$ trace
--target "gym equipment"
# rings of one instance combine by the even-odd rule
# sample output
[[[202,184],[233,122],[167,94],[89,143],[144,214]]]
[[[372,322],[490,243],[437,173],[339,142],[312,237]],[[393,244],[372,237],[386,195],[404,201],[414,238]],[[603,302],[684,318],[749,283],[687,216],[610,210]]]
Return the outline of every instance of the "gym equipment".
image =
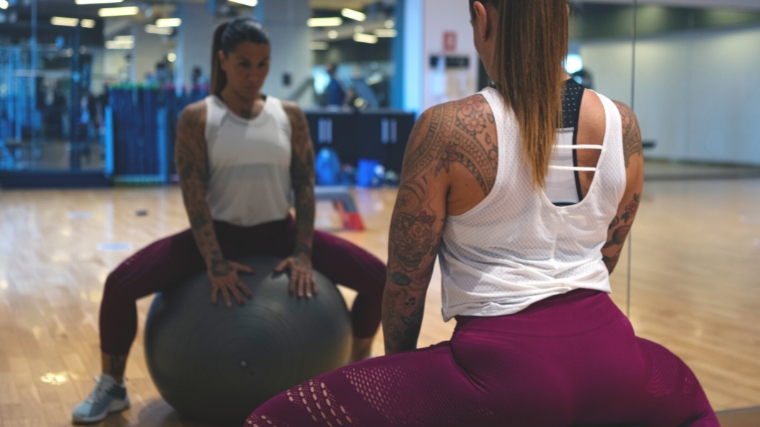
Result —
[[[241,273],[240,277],[253,293],[253,300],[246,300],[244,307],[227,308],[221,301],[216,307],[210,302],[211,286],[205,271],[184,283],[157,295],[150,309],[145,329],[145,354],[150,373],[161,395],[180,414],[209,424],[241,426],[252,411],[275,395],[319,375],[346,365],[350,356],[351,328],[348,310],[342,296],[334,284],[323,275],[315,271],[319,293],[310,299],[292,297],[288,291],[289,280],[287,274],[274,274],[273,270],[281,260],[267,257],[245,257],[235,261],[256,269],[254,274]]]
[[[355,231],[364,231],[365,229],[362,218],[358,211],[353,197],[349,191],[348,187],[338,186],[319,186],[315,187],[315,201],[328,201],[332,202],[341,219],[344,229]]]

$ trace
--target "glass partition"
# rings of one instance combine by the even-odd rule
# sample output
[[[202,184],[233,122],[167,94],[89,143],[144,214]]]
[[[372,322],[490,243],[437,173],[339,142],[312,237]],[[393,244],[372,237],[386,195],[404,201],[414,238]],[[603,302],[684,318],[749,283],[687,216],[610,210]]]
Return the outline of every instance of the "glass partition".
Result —
[[[641,125],[647,169],[645,189],[633,235],[631,317],[638,335],[664,345],[683,359],[698,376],[716,412],[760,405],[760,317],[760,294],[758,290],[760,271],[760,142],[757,115],[760,110],[760,87],[757,83],[757,71],[760,66],[760,9],[700,8],[661,6],[652,1],[638,0],[634,106]]]

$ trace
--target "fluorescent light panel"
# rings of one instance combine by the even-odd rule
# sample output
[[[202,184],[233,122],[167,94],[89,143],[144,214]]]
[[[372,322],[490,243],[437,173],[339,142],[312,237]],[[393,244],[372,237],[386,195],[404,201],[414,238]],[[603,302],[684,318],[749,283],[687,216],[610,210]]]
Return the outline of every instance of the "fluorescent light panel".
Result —
[[[160,28],[170,28],[177,27],[181,26],[182,20],[179,18],[165,18],[161,19],[156,20],[156,26]]]
[[[346,8],[344,8],[341,12],[342,16],[358,21],[362,22],[366,20],[366,16],[364,13],[354,10]]]
[[[129,16],[133,16],[139,14],[139,8],[135,6],[130,6],[128,7],[104,8],[100,9],[98,13],[100,17],[106,17]]]
[[[378,37],[387,38],[392,38],[397,36],[397,30],[393,29],[377,29],[374,31],[374,35]]]
[[[52,25],[61,26],[74,27],[78,25],[79,25],[79,19],[77,18],[59,17],[52,17],[50,21]]]
[[[329,43],[325,42],[319,42],[315,41],[310,43],[310,49],[313,50],[328,50],[329,48]]]
[[[89,19],[83,19],[80,21],[80,25],[84,28],[94,28],[96,25],[96,21]]]
[[[155,25],[150,24],[145,26],[145,32],[150,34],[163,35],[172,35],[174,31],[174,29],[170,27],[168,28],[162,28],[158,27]]]
[[[128,42],[133,43],[134,41],[134,36],[132,35],[121,35],[123,36],[118,36],[114,37],[114,41],[123,42]]]
[[[106,41],[105,45],[107,49],[131,49],[135,46],[133,42],[120,41],[116,40],[111,40],[113,41]]]
[[[354,41],[358,42],[371,44],[375,44],[378,42],[378,38],[376,36],[368,34],[360,34],[358,33],[353,36]]]
[[[251,7],[255,7],[258,3],[258,0],[228,0],[232,3],[235,3]]]
[[[310,27],[331,27],[338,26],[342,25],[343,21],[340,17],[330,17],[326,18],[312,18],[308,19],[307,24]]]
[[[102,4],[106,4],[119,3],[123,2],[125,0],[75,0],[75,3],[78,5]]]

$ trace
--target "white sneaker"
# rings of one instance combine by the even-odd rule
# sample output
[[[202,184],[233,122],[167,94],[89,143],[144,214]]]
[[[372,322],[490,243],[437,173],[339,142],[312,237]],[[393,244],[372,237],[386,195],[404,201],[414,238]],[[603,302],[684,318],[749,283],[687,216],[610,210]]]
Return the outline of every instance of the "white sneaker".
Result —
[[[129,408],[130,402],[124,383],[118,384],[111,375],[103,374],[98,378],[94,378],[97,384],[86,400],[75,408],[72,415],[74,423],[95,423],[103,420],[110,414],[117,413]]]

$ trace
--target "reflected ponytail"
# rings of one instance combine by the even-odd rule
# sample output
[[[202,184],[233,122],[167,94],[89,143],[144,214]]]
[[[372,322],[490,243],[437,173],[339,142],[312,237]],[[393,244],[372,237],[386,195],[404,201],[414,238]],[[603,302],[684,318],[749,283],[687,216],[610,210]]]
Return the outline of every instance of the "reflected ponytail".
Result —
[[[212,47],[212,55],[211,62],[212,66],[211,81],[211,93],[219,95],[227,84],[227,77],[221,66],[221,62],[218,56],[220,51],[227,55],[243,42],[250,42],[256,44],[264,44],[269,45],[270,41],[269,37],[262,25],[249,17],[240,17],[224,23],[217,27],[214,33]]]

